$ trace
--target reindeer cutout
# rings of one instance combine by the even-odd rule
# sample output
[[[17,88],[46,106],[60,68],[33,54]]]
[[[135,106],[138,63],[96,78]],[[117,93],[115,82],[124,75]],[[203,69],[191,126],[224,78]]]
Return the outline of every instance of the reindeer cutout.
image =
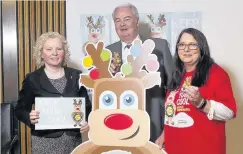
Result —
[[[160,38],[164,39],[166,38],[163,32],[163,27],[166,26],[166,21],[165,16],[164,14],[160,14],[157,20],[154,20],[154,16],[150,14],[148,15],[147,16],[148,22],[150,29],[150,37],[155,38]]]
[[[83,64],[87,67],[93,67],[88,74],[81,74],[80,81],[85,87],[94,89],[93,102],[92,111],[89,116],[88,121],[90,128],[88,135],[89,137],[89,141],[85,142],[73,150],[72,154],[163,154],[163,152],[153,143],[149,141],[150,135],[150,118],[145,109],[145,96],[146,89],[150,88],[156,85],[160,85],[161,80],[157,65],[158,62],[155,55],[151,54],[155,46],[154,42],[151,40],[147,40],[143,43],[139,40],[135,40],[134,44],[131,49],[132,54],[127,57],[128,63],[123,64],[121,71],[117,73],[113,76],[109,69],[112,57],[111,55],[111,51],[103,48],[103,42],[99,42],[96,49],[95,44],[89,43],[86,47],[87,55],[83,60]],[[145,66],[147,70],[141,70]]]
[[[81,122],[83,119],[84,114],[81,112],[81,107],[82,103],[81,98],[78,103],[76,99],[74,99],[74,104],[73,102],[74,106],[74,111],[72,112],[72,116],[74,123],[75,121],[74,127],[78,126],[77,125],[81,126]]]
[[[94,23],[94,20],[92,16],[88,16],[90,17],[87,17],[87,27],[89,28],[88,41],[93,43],[97,43],[102,37],[102,29],[104,26],[105,25],[104,18],[103,16],[99,16],[96,23]]]

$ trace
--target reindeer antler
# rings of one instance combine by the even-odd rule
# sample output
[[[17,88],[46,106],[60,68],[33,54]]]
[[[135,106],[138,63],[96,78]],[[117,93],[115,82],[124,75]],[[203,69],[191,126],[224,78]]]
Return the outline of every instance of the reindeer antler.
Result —
[[[158,18],[158,23],[163,26],[167,25],[166,24],[165,14],[164,16],[164,14],[160,14]]]
[[[150,14],[146,16],[148,17],[148,18],[152,24],[156,24],[154,22],[154,19],[152,15]]]
[[[76,99],[72,100],[75,102],[72,104],[76,105],[77,103]]]
[[[79,105],[82,105],[82,101],[83,100],[79,99]]]
[[[88,23],[87,22],[87,27],[92,26],[93,28],[94,24],[93,21],[94,23],[92,16],[88,16],[90,17],[87,17]]]
[[[99,16],[98,21],[97,19],[96,25],[97,27],[102,26],[104,25],[102,23],[104,22],[103,17],[104,16]]]
[[[142,44],[141,40],[136,40],[135,39],[134,44],[131,49],[131,54],[133,55],[128,55],[127,59],[128,63],[127,64],[123,64],[121,68],[122,72],[122,73],[126,75],[126,77],[136,77],[141,78],[145,76],[148,72],[146,70],[142,70],[143,66],[145,66],[150,69],[150,64],[148,64],[149,59],[150,61],[149,57],[153,57],[156,55],[153,55],[151,54],[155,46],[155,44],[152,40],[148,39]],[[158,63],[154,62],[156,63],[152,62],[157,66],[155,67],[158,67]],[[159,68],[154,68],[157,69]],[[158,57],[154,57],[156,58]],[[154,71],[153,69],[152,71]],[[156,69],[155,71],[157,71]]]
[[[108,69],[110,64],[111,59],[111,55],[110,51],[106,50],[103,50],[104,43],[102,42],[98,42],[97,49],[95,48],[94,44],[88,43],[86,47],[86,50],[91,57],[93,61],[93,66],[95,66],[99,71],[99,78],[111,78],[112,76]]]
[[[112,78],[112,75],[109,69],[111,60],[111,52],[107,49],[103,49],[104,43],[102,42],[98,42],[97,47],[97,49],[93,43],[89,43],[87,44],[85,50],[86,48],[87,55],[83,60],[83,65],[88,68],[94,67],[90,70],[89,75],[81,75],[81,81],[86,87],[93,88],[92,86],[94,85],[94,80],[104,78]]]
[[[153,40],[149,39],[142,44],[141,40],[135,40],[133,45],[131,49],[131,55],[128,55],[127,59],[128,63],[123,64],[121,68],[122,72],[125,76],[126,77],[135,77],[140,78],[144,85],[147,89],[151,88],[156,85],[160,85],[162,80],[160,76],[160,72],[157,72],[160,66],[156,55],[155,54],[151,54],[155,47],[155,44]],[[117,77],[121,77],[121,75],[117,73],[116,75]],[[145,65],[146,70],[142,70],[142,69]]]

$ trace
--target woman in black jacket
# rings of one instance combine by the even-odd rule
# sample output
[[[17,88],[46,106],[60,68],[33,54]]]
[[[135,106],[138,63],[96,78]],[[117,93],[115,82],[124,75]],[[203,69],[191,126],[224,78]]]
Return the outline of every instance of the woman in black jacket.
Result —
[[[70,53],[69,52],[67,42],[63,36],[58,33],[54,32],[49,32],[42,35],[37,39],[35,48],[34,49],[34,55],[36,62],[40,67],[39,69],[31,73],[27,74],[22,84],[22,88],[19,94],[19,99],[17,104],[15,108],[15,115],[17,119],[24,123],[31,128],[32,142],[32,154],[44,154],[48,153],[63,154],[70,154],[72,150],[82,142],[81,133],[89,130],[89,126],[86,122],[80,129],[46,130],[35,130],[35,125],[38,121],[39,117],[39,112],[32,109],[32,106],[35,102],[35,97],[85,97],[86,102],[86,119],[91,111],[91,103],[88,96],[87,91],[84,87],[79,87],[79,75],[81,71],[67,67],[65,66],[69,58]]]

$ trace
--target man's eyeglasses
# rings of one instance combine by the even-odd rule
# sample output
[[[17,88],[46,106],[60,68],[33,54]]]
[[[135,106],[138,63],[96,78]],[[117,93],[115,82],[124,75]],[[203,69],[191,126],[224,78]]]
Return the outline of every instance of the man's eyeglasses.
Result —
[[[179,50],[184,50],[186,47],[187,45],[190,50],[195,50],[199,48],[197,47],[199,47],[197,43],[191,43],[187,44],[183,43],[179,43],[178,42],[177,47]]]

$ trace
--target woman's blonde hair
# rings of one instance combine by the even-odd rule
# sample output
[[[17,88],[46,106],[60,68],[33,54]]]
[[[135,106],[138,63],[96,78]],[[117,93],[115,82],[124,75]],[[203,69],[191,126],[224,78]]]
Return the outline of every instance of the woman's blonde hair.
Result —
[[[59,38],[61,41],[63,45],[64,53],[64,59],[62,65],[62,66],[66,65],[70,57],[70,54],[69,47],[68,43],[64,37],[64,36],[61,35],[57,32],[48,32],[43,34],[36,40],[36,44],[35,44],[33,52],[33,56],[36,61],[36,65],[40,67],[40,66],[44,65],[44,62],[42,58],[41,58],[43,47],[43,46],[48,39],[51,38]]]

